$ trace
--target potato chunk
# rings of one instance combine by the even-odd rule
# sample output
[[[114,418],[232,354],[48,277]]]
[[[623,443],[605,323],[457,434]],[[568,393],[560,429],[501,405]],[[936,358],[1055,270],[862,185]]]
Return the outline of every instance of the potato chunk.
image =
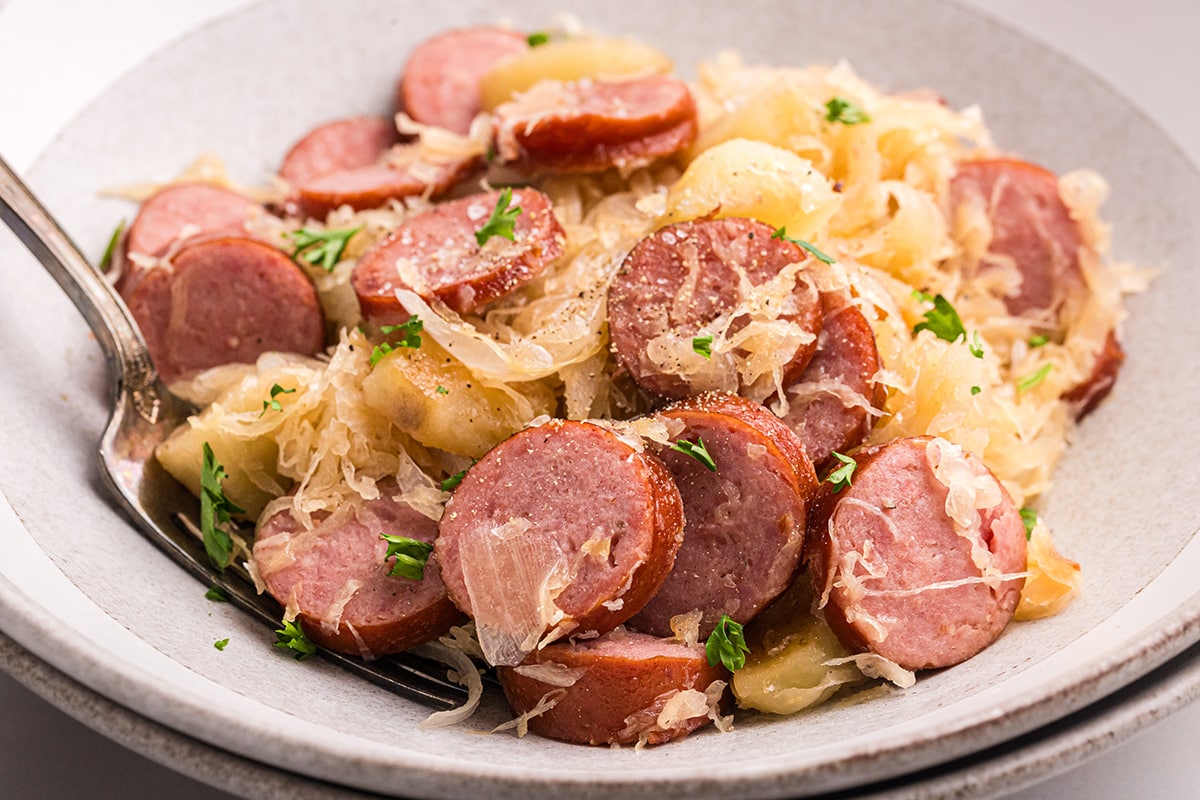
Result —
[[[164,468],[194,494],[200,495],[204,442],[209,444],[217,461],[224,466],[227,474],[223,486],[226,496],[245,510],[247,518],[255,519],[268,501],[286,491],[291,481],[280,476],[278,469],[279,448],[275,436],[279,426],[305,392],[315,371],[315,365],[309,361],[278,354],[268,354],[261,359],[258,368],[240,364],[237,372],[223,367],[200,376],[198,383],[213,383],[216,393],[211,405],[178,429],[156,449],[156,457]]]
[[[823,662],[845,655],[836,638],[823,622],[812,617],[772,653],[754,652],[747,660],[745,666],[734,674],[732,685],[739,706],[777,714],[791,714],[816,705],[828,699],[843,685],[864,680],[862,674],[851,664],[828,667]]]
[[[667,195],[666,214],[659,222],[664,225],[701,218],[750,217],[777,228],[785,227],[789,236],[812,241],[839,207],[840,200],[827,179],[808,161],[791,152],[769,144],[745,139],[731,139],[715,146],[701,154],[691,163]]]
[[[526,91],[541,80],[573,81],[589,78],[619,78],[671,72],[673,62],[659,50],[632,39],[585,37],[550,42],[533,48],[504,61],[481,79],[480,86],[482,109],[491,111],[517,94]]]
[[[270,437],[248,439],[233,435],[216,422],[212,413],[194,419],[192,424],[177,429],[156,451],[158,460],[167,471],[198,497],[201,491],[200,475],[202,464],[203,444],[207,442],[213,450],[216,461],[225,467],[227,475],[222,484],[226,497],[232,502],[244,509],[246,518],[255,519],[269,500],[281,492],[264,489],[264,485],[279,485],[279,477],[275,470],[279,449]]]
[[[398,348],[380,360],[363,382],[364,400],[367,406],[391,419],[395,425],[423,445],[477,458],[537,416],[554,412],[555,403],[552,393],[540,384],[518,384],[519,389],[504,389],[482,383],[467,367],[452,357],[430,337],[425,337],[420,349]]]
[[[747,634],[751,650],[744,667],[734,673],[731,685],[739,706],[777,714],[791,714],[816,705],[830,698],[841,686],[861,682],[866,678],[853,663],[828,664],[849,655],[821,616],[812,614],[812,593],[806,576],[800,576],[792,587],[754,621]]]
[[[767,143],[793,152],[814,161],[822,160],[824,146],[821,140],[820,121],[823,117],[825,109],[813,103],[802,89],[786,81],[778,81],[757,92],[740,105],[724,113],[703,130],[688,153],[692,159],[720,143],[739,138]]]

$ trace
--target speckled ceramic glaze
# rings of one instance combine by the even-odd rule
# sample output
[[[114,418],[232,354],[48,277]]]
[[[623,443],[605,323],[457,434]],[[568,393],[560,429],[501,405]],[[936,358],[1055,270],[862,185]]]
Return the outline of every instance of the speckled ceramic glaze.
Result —
[[[508,717],[496,696],[464,727],[429,731],[417,728],[426,712],[318,660],[298,663],[267,644],[269,633],[231,607],[206,602],[201,587],[142,540],[101,495],[92,456],[108,403],[104,362],[80,318],[51,280],[10,238],[0,241],[3,406],[0,531],[0,624],[13,639],[85,687],[195,740],[305,776],[381,793],[471,797],[682,797],[813,794],[883,779],[981,750],[1056,719],[1121,687],[1200,638],[1200,546],[1191,541],[1200,521],[1198,474],[1184,454],[1200,450],[1200,432],[1185,416],[1200,387],[1192,362],[1197,327],[1192,298],[1200,294],[1199,176],[1163,134],[1104,86],[1042,47],[955,6],[924,0],[818,0],[732,4],[612,0],[602,5],[529,1],[503,9],[518,26],[536,29],[564,4],[604,32],[639,34],[669,50],[684,71],[722,47],[738,48],[752,61],[797,64],[846,58],[869,80],[891,89],[933,86],[955,106],[980,103],[998,144],[1059,171],[1089,165],[1111,179],[1115,254],[1166,269],[1149,292],[1132,300],[1125,332],[1128,361],[1112,400],[1085,422],[1043,507],[1064,551],[1083,563],[1088,582],[1082,598],[1054,619],[1012,626],[997,644],[962,666],[923,677],[913,689],[849,707],[832,705],[798,718],[746,717],[731,736],[708,732],[650,751],[593,749],[534,739],[473,735]],[[217,152],[243,182],[262,181],[289,145],[316,122],[341,115],[389,110],[396,76],[411,45],[445,27],[498,19],[495,3],[370,0],[333,4],[292,0],[258,6],[197,32],[125,77],[82,113],[29,173],[30,183],[88,252],[97,255],[128,204],[96,195],[100,187],[172,176],[203,151]],[[221,653],[211,643],[228,636],[232,644]]]

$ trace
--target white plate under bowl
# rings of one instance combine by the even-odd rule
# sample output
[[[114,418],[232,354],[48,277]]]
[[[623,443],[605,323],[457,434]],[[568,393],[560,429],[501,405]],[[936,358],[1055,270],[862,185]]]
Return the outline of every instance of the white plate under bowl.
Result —
[[[930,800],[937,797],[973,800],[1003,796],[1073,768],[1110,750],[1200,695],[1200,645],[1194,645],[1161,666],[1085,708],[1021,736],[952,761],[884,781],[823,795],[826,800]],[[134,751],[205,784],[251,800],[370,800],[381,796],[309,778],[248,759],[178,733],[97,694],[32,655],[0,633],[0,668],[39,696],[97,732]],[[77,763],[81,769],[103,766],[109,774],[140,760],[128,752],[110,761],[104,750],[90,750]],[[104,796],[124,797],[143,773],[135,770],[110,784]],[[194,786],[178,775],[167,785],[196,799],[217,794]],[[1109,776],[1135,762],[1127,749],[1101,768]],[[1185,753],[1186,744],[1169,745],[1166,751],[1155,756],[1160,765]],[[87,740],[64,720],[61,728],[74,742]],[[73,775],[49,782],[60,790],[72,784]],[[1190,717],[1170,721],[1177,737]],[[1128,787],[1145,785],[1145,781],[1135,777]],[[1186,794],[1187,783],[1172,784]],[[1033,790],[1044,797],[1049,786]],[[46,786],[43,779],[26,785]],[[1164,731],[1154,733],[1160,745]]]
[[[708,732],[643,752],[578,747],[537,739],[474,735],[508,717],[496,696],[465,726],[428,732],[417,727],[426,712],[316,659],[299,664],[268,644],[270,634],[235,609],[203,600],[203,589],[137,535],[99,490],[92,451],[108,411],[103,359],[72,306],[10,236],[0,242],[2,408],[0,487],[16,515],[0,503],[0,626],[23,646],[86,686],[152,720],[218,747],[296,773],[385,794],[517,797],[674,797],[811,794],[875,781],[966,755],[1062,717],[1129,682],[1200,638],[1200,598],[1193,577],[1200,568],[1198,474],[1185,454],[1200,450],[1200,429],[1186,424],[1188,403],[1200,394],[1200,376],[1186,369],[1199,337],[1190,299],[1200,294],[1199,175],[1162,132],[1107,87],[1051,51],[966,10],[934,0],[807,0],[792,2],[530,2],[498,8],[493,2],[293,1],[262,4],[201,29],[130,73],[83,112],[28,173],[29,182],[88,252],[98,256],[115,221],[131,212],[126,203],[97,196],[99,187],[170,177],[203,150],[222,155],[238,179],[254,183],[271,172],[290,143],[321,119],[389,110],[395,78],[411,46],[437,30],[507,14],[516,25],[534,30],[565,5],[604,32],[638,34],[670,51],[684,70],[722,47],[738,48],[754,61],[797,64],[848,58],[865,77],[887,88],[935,87],[954,105],[982,104],[998,144],[1059,171],[1089,165],[1110,178],[1116,256],[1167,268],[1148,293],[1133,299],[1124,333],[1129,359],[1113,398],[1085,423],[1042,507],[1065,551],[1083,563],[1087,584],[1082,597],[1057,618],[1012,626],[996,645],[963,666],[922,677],[916,687],[852,707],[828,707],[795,719],[745,718],[731,735]],[[232,644],[220,653],[211,642],[228,636]]]

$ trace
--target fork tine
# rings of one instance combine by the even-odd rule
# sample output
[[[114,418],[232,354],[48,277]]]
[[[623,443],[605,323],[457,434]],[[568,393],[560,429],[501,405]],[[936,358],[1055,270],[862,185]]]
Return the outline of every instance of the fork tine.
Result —
[[[125,452],[115,444],[112,432],[121,426],[123,416],[135,420],[136,426],[160,424],[134,416],[134,408],[119,408],[101,446],[102,473],[126,514],[149,540],[203,584],[221,587],[235,604],[274,630],[280,627],[283,613],[275,599],[258,592],[248,572],[239,564],[233,564],[221,573],[212,566],[204,549],[199,527],[195,519],[198,509],[196,499],[162,468],[150,453]],[[318,648],[325,658],[391,692],[438,711],[452,709],[466,701],[466,688],[444,679],[442,666],[411,654],[398,654],[369,662]],[[140,436],[122,442],[126,447],[135,446]],[[196,509],[183,514],[181,508]]]
[[[177,510],[197,508],[195,499],[159,466],[153,455],[154,449],[196,409],[170,392],[156,373],[144,341],[125,304],[7,163],[0,157],[0,221],[10,227],[65,291],[89,324],[106,357],[113,381],[115,408],[99,445],[100,474],[116,503],[147,538],[184,569],[206,585],[218,585],[228,593],[232,601],[274,629],[280,625],[282,612],[274,600],[258,594],[247,572],[239,567],[221,574],[210,565],[193,519]],[[438,676],[430,663],[410,654],[367,662],[322,650],[325,657],[393,692],[439,711],[452,708],[465,701],[466,690]]]

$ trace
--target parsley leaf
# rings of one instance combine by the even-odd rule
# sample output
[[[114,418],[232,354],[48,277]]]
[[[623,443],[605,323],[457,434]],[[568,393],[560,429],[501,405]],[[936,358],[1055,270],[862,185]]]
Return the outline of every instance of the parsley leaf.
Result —
[[[970,387],[970,392],[972,396],[978,395],[982,391],[981,387],[977,385],[974,385]]]
[[[972,355],[977,358],[983,358],[984,352],[982,343],[979,332],[977,330],[973,332],[973,342],[968,344],[968,348]]]
[[[375,346],[369,359],[369,364],[372,368],[385,356],[390,353],[397,347],[406,347],[415,349],[420,347],[422,340],[419,332],[423,330],[423,323],[417,315],[412,315],[407,322],[397,325],[384,325],[380,327],[384,334],[401,333],[403,337],[395,344],[384,342]]]
[[[107,273],[111,267],[114,254],[121,236],[126,226],[126,220],[122,219],[117,225],[113,231],[108,242],[105,250],[99,263],[98,268],[101,273]]]
[[[741,668],[745,665],[746,656],[750,651],[745,641],[743,626],[729,618],[728,615],[723,615],[708,638],[705,645],[706,658],[711,667],[721,663],[731,672]]]
[[[219,570],[224,570],[232,560],[233,540],[226,527],[231,522],[231,513],[244,513],[244,509],[232,503],[224,494],[220,481],[227,476],[223,466],[217,461],[209,444],[204,441],[201,477],[201,497],[200,524],[205,550],[214,566]]]
[[[402,536],[388,534],[381,532],[380,537],[389,543],[385,559],[395,557],[395,561],[389,573],[390,576],[397,576],[416,581],[422,580],[428,558],[434,546],[430,543]]]
[[[314,654],[317,650],[316,645],[309,640],[302,628],[293,621],[284,621],[281,629],[275,630],[276,640],[273,646],[294,650],[296,660],[301,661]]]
[[[1041,383],[1053,369],[1053,364],[1048,363],[1044,365],[1036,371],[1020,379],[1017,383],[1017,389],[1018,393],[1022,393],[1035,387]]]
[[[697,461],[710,471],[715,472],[716,468],[715,462],[707,451],[702,439],[699,436],[695,443],[682,439],[677,441],[670,449],[680,452],[691,457]]]
[[[779,227],[772,235],[772,239],[786,240],[798,246],[825,264],[831,264],[836,263],[834,259],[823,252],[807,241],[791,237],[786,234],[786,227]]]
[[[832,454],[842,465],[829,473],[824,480],[832,485],[834,494],[839,493],[842,489],[852,485],[852,476],[857,467],[857,463],[855,459],[842,454],[834,450]]]
[[[374,347],[369,359],[369,365],[373,367],[384,357],[392,352],[393,348],[390,343],[385,342]]]
[[[1038,348],[1047,344],[1049,340],[1047,336],[1040,334],[1034,334],[1028,341],[1029,348]]]
[[[914,289],[911,294],[912,298],[918,301],[923,302],[931,303],[935,300],[933,296],[923,291],[916,289]]]
[[[1034,528],[1038,520],[1038,514],[1035,509],[1027,507],[1022,507],[1019,511],[1020,516],[1024,526],[1028,540],[1030,539]]]
[[[212,586],[205,592],[205,598],[214,602],[228,602],[229,596],[227,592],[222,588],[218,586]]]
[[[929,330],[937,337],[948,342],[954,342],[961,336],[966,340],[966,333],[960,317],[952,306],[943,295],[939,294],[932,298],[934,308],[925,312],[923,321],[914,326],[913,331],[914,336],[922,330]]]
[[[550,37],[547,32],[534,32],[527,37],[527,42],[530,47],[536,47],[545,44],[549,41]]]
[[[286,389],[278,384],[273,384],[270,390],[270,400],[264,400],[262,412],[260,412],[260,417],[264,415],[268,410],[282,411],[282,407],[277,398],[279,394],[290,394],[296,392],[295,388]]]
[[[692,338],[693,351],[707,359],[711,359],[712,353],[712,349],[713,335],[700,336]]]
[[[436,393],[443,395],[449,395],[449,390],[445,387],[439,384],[436,388]]]
[[[859,106],[849,99],[839,96],[835,96],[825,103],[827,113],[825,118],[827,122],[849,125],[867,123],[871,121],[871,117]]]
[[[515,232],[514,227],[516,218],[523,210],[518,206],[509,208],[512,198],[512,189],[507,187],[502,190],[492,214],[482,227],[474,234],[478,244],[481,248],[492,236],[499,236],[515,242]]]
[[[305,228],[286,234],[297,245],[290,256],[295,261],[299,255],[310,264],[321,267],[328,272],[332,272],[336,264],[341,260],[349,239],[361,230],[362,226],[351,229],[313,231]]]
[[[440,490],[448,492],[456,488],[461,482],[465,476],[466,472],[466,468],[440,482]]]
[[[230,640],[229,638],[223,638],[225,639],[218,640],[214,642],[214,647],[219,651],[224,651]]]
[[[420,348],[422,340],[419,334],[423,329],[423,321],[416,315],[411,315],[408,321],[399,325],[381,325],[381,331],[385,334],[391,334],[397,332],[402,333],[402,339],[396,344],[399,346],[413,348]]]

